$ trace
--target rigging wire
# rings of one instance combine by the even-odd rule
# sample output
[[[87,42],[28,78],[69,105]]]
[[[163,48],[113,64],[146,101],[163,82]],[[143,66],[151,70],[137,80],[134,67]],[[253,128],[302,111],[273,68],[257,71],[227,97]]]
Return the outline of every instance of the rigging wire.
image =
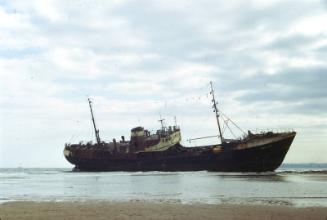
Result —
[[[230,132],[234,137],[234,138],[238,138],[237,137],[229,126],[228,123],[229,119],[228,121],[227,119],[226,126],[229,130]]]
[[[77,139],[77,137],[81,137],[80,136],[84,137],[86,132],[86,126],[85,126],[87,122],[86,120],[81,121],[83,122],[77,121],[78,123],[78,127],[68,140],[68,143],[71,143]]]
[[[227,115],[220,111],[221,115],[228,119],[232,124],[244,134],[246,134],[246,132],[245,132],[234,122],[230,119]]]
[[[198,96],[188,96],[181,98],[174,99],[170,99],[168,102],[167,99],[164,103],[164,107],[165,109],[169,108],[167,106],[172,104],[173,106],[175,102],[178,101],[178,103],[184,102],[187,103],[193,102],[197,103],[201,102],[200,100],[204,98],[209,99],[210,99],[210,92],[206,92]],[[234,138],[237,138],[237,134],[236,136],[231,127],[230,128],[229,122],[238,129],[241,133],[246,134],[240,127],[225,114],[223,112],[219,111],[221,115],[223,120],[223,125],[222,132],[224,135],[227,129],[228,129],[231,134]],[[206,85],[201,88],[201,89],[205,88],[206,90],[207,91],[207,86],[211,84],[209,83],[206,84]],[[186,110],[182,111],[182,115],[186,112],[184,111]],[[208,119],[204,120],[207,121]]]
[[[222,131],[223,135],[225,133],[226,129],[225,121],[224,120]]]

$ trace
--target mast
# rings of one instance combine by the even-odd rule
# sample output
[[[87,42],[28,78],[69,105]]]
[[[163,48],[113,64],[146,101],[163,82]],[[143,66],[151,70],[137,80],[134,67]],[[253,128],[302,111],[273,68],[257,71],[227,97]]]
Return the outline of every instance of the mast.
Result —
[[[165,119],[159,119],[161,120],[157,120],[161,123],[161,130],[164,131],[165,129],[163,122]]]
[[[165,129],[165,127],[163,121],[166,120],[162,118],[161,113],[159,113],[160,120],[158,120],[161,124],[161,130],[164,131]]]
[[[224,139],[222,135],[219,119],[219,112],[217,106],[217,102],[216,102],[213,88],[212,81],[210,81],[211,89],[210,93],[212,96],[212,98],[213,106],[212,106],[214,110],[216,118],[219,131],[219,137],[221,141],[222,144],[224,141]]]
[[[96,140],[98,145],[100,145],[101,142],[99,134],[99,131],[96,127],[95,121],[92,108],[92,104],[91,106],[92,103],[89,97],[88,99],[89,105],[92,118],[92,120],[94,128]]]

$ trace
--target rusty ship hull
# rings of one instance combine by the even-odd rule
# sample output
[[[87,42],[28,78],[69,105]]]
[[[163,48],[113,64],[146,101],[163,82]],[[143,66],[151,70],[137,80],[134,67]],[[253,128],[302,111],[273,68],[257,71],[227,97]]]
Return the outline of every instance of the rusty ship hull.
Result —
[[[233,121],[228,118],[223,121],[225,125],[235,137],[228,124],[229,121],[236,127],[243,132],[243,137],[238,139],[228,139],[224,138],[224,131],[221,127],[219,117],[222,117],[219,112],[215,98],[212,82],[210,82],[213,107],[215,114],[219,133],[213,137],[219,137],[221,144],[195,147],[185,147],[180,144],[181,140],[181,134],[180,129],[175,120],[175,125],[167,127],[163,124],[164,119],[160,119],[161,124],[161,128],[154,133],[140,126],[131,129],[131,136],[128,142],[123,135],[119,141],[115,139],[111,142],[105,142],[100,139],[99,131],[96,126],[92,106],[92,101],[88,99],[95,136],[96,143],[89,142],[85,144],[81,142],[78,144],[65,143],[64,155],[69,162],[75,166],[75,170],[86,171],[198,171],[203,170],[225,172],[260,172],[273,171],[281,165],[295,137],[296,132],[283,132],[279,133],[269,132],[264,132],[257,134],[253,134],[249,130],[247,134],[236,125]],[[210,136],[192,139],[199,139],[211,137]]]
[[[220,145],[215,145],[196,147],[185,147],[177,144],[164,151],[145,152],[117,154],[113,155],[105,150],[101,149],[97,150],[92,149],[88,150],[82,149],[77,149],[64,152],[66,158],[70,163],[75,165],[76,170],[85,171],[198,171],[203,170],[225,172],[260,172],[273,171],[281,165],[291,145],[296,134],[295,132],[288,132],[286,133],[273,134],[256,137],[241,141],[228,143],[224,143]]]

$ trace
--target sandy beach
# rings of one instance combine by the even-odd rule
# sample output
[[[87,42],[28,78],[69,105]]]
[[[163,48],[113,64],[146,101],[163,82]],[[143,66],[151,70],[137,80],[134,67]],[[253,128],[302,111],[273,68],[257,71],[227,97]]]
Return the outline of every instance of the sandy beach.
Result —
[[[92,219],[96,220],[105,219],[138,219],[142,220],[159,219],[165,220],[172,219],[198,220],[196,219],[222,219],[226,220],[231,219],[235,220],[238,219],[260,220],[271,219],[281,220],[298,219],[316,219],[327,220],[327,207],[316,207],[298,208],[290,206],[272,205],[235,205],[229,204],[215,205],[197,204],[161,203],[139,202],[98,202],[94,201],[90,202],[27,202],[13,202],[5,203],[0,205],[0,216],[1,220],[49,219],[49,220],[60,219],[81,220]]]

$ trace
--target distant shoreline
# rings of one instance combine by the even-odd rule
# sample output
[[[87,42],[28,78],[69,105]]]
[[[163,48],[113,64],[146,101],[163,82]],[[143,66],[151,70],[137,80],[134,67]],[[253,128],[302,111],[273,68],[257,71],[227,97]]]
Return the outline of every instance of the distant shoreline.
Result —
[[[202,219],[250,219],[254,220],[268,219],[321,219],[325,220],[327,217],[327,207],[314,207],[300,208],[286,205],[247,205],[225,204],[218,205],[196,204],[164,203],[166,202],[156,203],[139,201],[125,202],[88,201],[82,202],[39,202],[26,201],[22,202],[11,202],[0,204],[0,220],[41,219],[46,219],[50,220],[59,219],[82,220],[91,219],[95,220],[100,219],[166,219]]]

